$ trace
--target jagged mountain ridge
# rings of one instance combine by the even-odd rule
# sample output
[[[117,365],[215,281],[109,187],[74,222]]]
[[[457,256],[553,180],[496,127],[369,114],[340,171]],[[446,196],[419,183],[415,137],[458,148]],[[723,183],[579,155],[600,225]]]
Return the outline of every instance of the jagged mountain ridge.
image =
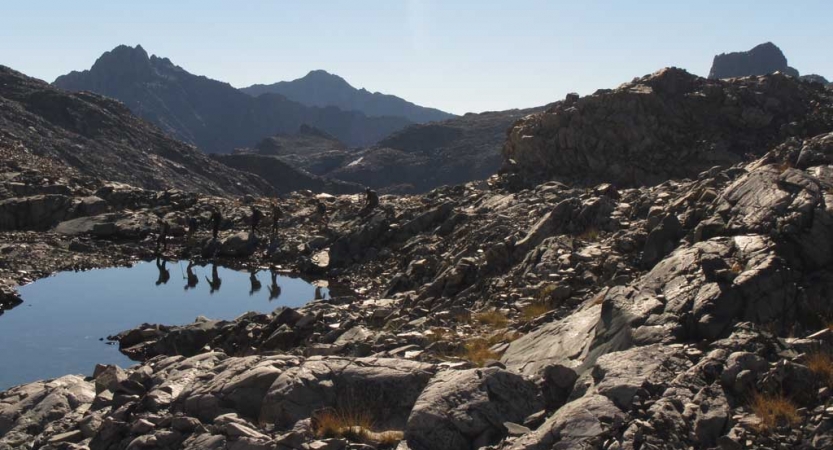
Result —
[[[189,73],[166,58],[151,56],[140,46],[130,47],[122,45],[102,55],[89,70],[74,72],[58,77],[53,84],[60,88],[72,91],[91,91],[122,101],[136,114],[156,124],[164,131],[207,152],[214,153],[228,153],[238,147],[252,146],[261,139],[282,132],[293,132],[306,123],[319,128],[354,146],[367,146],[412,122],[400,117],[368,117],[359,112],[342,110],[335,107],[309,107],[273,93],[253,98],[225,83]]]
[[[403,117],[415,123],[423,123],[450,119],[456,116],[436,109],[420,106],[393,95],[384,94],[377,92],[370,92],[364,88],[356,89],[340,76],[321,70],[313,70],[303,77],[292,81],[283,81],[268,85],[256,84],[240,90],[252,96],[259,96],[266,93],[276,93],[308,106],[316,106],[320,107],[335,106],[347,111],[359,111],[370,117],[392,116]]]
[[[16,155],[32,154],[58,161],[84,175],[126,183],[149,189],[176,188],[193,192],[222,195],[252,193],[264,195],[272,192],[270,186],[258,177],[232,169],[212,160],[194,147],[172,139],[153,126],[133,115],[122,103],[91,93],[70,93],[0,65],[0,146]]]

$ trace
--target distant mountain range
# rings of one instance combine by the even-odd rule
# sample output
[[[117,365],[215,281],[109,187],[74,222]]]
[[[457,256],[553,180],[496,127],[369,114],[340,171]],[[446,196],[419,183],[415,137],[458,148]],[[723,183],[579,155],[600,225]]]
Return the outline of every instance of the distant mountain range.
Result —
[[[269,94],[252,97],[226,83],[191,74],[166,58],[151,56],[141,47],[120,46],[100,56],[90,70],[75,72],[56,78],[54,86],[71,91],[90,91],[120,100],[136,114],[159,126],[162,130],[179,139],[192,144],[209,153],[230,153],[234,148],[251,146],[266,137],[281,133],[293,133],[305,124],[317,127],[351,146],[368,146],[413,122],[403,117],[369,117],[358,111],[346,111],[334,106],[319,107],[303,105],[278,94]]]
[[[359,111],[370,117],[396,116],[405,118],[416,123],[423,123],[450,119],[457,116],[433,108],[429,108],[416,105],[401,98],[376,92],[372,93],[363,88],[358,90],[337,75],[321,70],[316,70],[310,72],[302,78],[291,81],[284,81],[268,85],[257,84],[240,90],[250,95],[255,96],[269,93],[282,95],[289,99],[306,105],[319,107],[334,106],[347,111]]]

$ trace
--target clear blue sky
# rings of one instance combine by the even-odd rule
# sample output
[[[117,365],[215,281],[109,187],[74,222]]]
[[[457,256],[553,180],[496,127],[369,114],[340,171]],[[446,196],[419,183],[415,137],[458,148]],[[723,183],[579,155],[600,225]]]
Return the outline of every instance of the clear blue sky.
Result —
[[[833,25],[833,0],[768,1],[656,0],[605,1],[464,0],[236,1],[186,0],[102,1],[27,0],[5,2],[0,8],[0,63],[49,82],[62,73],[89,68],[101,53],[120,44],[141,45],[150,53],[166,57],[191,72],[231,83],[238,87],[298,78],[315,68],[339,74],[355,86],[397,95],[417,103],[457,113],[536,106],[560,99],[567,92],[591,93],[598,88],[611,87],[666,66],[678,66],[705,77],[715,53],[744,50],[768,40],[781,47],[792,65],[804,73],[817,73],[833,79]]]

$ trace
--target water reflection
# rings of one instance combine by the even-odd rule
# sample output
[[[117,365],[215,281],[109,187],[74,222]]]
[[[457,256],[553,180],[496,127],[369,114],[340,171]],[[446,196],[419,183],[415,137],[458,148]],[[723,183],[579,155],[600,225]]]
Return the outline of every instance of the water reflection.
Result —
[[[161,284],[165,284],[169,281],[170,277],[170,272],[166,266],[167,260],[163,258],[157,257],[156,262],[156,266],[159,272],[157,280],[155,284],[158,286]]]
[[[98,339],[147,323],[175,325],[190,323],[198,316],[229,320],[249,311],[268,313],[281,306],[298,307],[317,297],[328,297],[330,290],[324,287],[320,289],[305,280],[284,275],[275,270],[270,270],[268,284],[263,278],[265,269],[237,271],[212,263],[205,264],[189,261],[166,260],[159,258],[131,267],[60,273],[20,288],[23,304],[0,315],[0,391],[16,384],[73,373],[90,375],[96,363],[130,366],[134,363],[119,353],[116,346],[107,345]],[[180,265],[184,284],[169,282],[171,266]],[[206,276],[210,287],[203,287],[198,284],[202,276]],[[259,283],[266,284],[268,289],[257,289]]]
[[[222,282],[218,274],[217,264],[213,262],[212,267],[212,277],[210,281],[206,275],[206,280],[209,284],[210,288],[210,294],[213,294],[220,289]]]
[[[250,281],[251,287],[249,291],[249,295],[251,296],[255,293],[260,291],[262,287],[261,282],[257,278],[257,270],[253,268],[250,271]]]

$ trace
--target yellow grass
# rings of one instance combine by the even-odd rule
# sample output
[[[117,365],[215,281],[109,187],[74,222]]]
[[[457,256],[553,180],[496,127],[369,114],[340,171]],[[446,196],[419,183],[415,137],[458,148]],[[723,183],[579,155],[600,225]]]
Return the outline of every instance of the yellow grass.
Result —
[[[820,352],[814,352],[807,355],[806,365],[821,381],[829,386],[833,385],[833,359],[829,353],[818,351]]]
[[[761,430],[768,430],[783,425],[797,425],[800,421],[800,417],[797,411],[796,405],[789,399],[781,394],[773,395],[756,394],[752,399],[751,407],[754,414],[761,420],[760,424]]]
[[[521,310],[521,318],[525,321],[530,321],[550,311],[551,309],[549,305],[543,302],[536,302],[525,306]]]
[[[494,328],[501,328],[505,327],[508,323],[507,318],[503,314],[498,311],[489,311],[487,312],[480,313],[475,316],[475,320],[481,324],[490,326]]]
[[[488,340],[482,339],[475,339],[468,342],[464,345],[462,354],[460,356],[464,359],[469,361],[478,367],[482,367],[488,360],[497,360],[500,356],[489,349],[492,345]]]
[[[343,438],[353,442],[368,444],[384,448],[391,448],[404,438],[403,431],[386,431],[378,432],[372,431],[372,420],[366,412],[356,411],[340,411],[329,409],[315,415],[313,423],[316,437],[323,439],[328,438]]]

